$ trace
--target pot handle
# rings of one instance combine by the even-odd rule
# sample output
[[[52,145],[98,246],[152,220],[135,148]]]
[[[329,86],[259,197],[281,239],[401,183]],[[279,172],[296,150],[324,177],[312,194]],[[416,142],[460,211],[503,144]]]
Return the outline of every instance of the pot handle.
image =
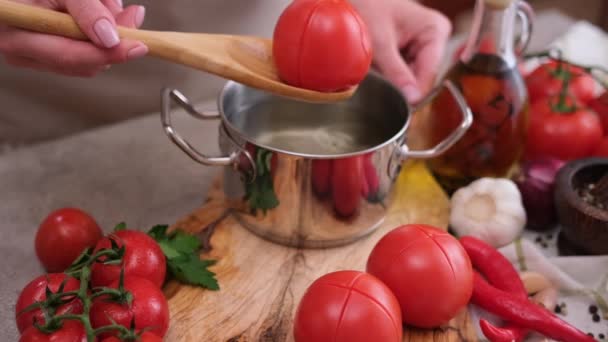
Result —
[[[161,95],[161,120],[164,131],[174,144],[175,144],[185,153],[196,162],[210,166],[232,166],[237,170],[240,155],[245,155],[251,165],[255,165],[252,156],[246,151],[242,150],[232,153],[228,156],[212,157],[201,153],[188,142],[176,131],[171,122],[171,106],[172,102],[176,103],[192,116],[196,118],[204,120],[213,119],[220,119],[219,113],[207,114],[198,112],[181,92],[175,89],[167,88],[163,88]]]
[[[405,159],[409,157],[421,159],[427,159],[436,157],[444,153],[458,141],[467,131],[471,126],[473,122],[473,115],[464,98],[461,93],[451,80],[445,80],[443,84],[433,89],[429,95],[420,103],[414,108],[414,112],[422,108],[435,98],[438,93],[445,87],[454,98],[462,114],[463,119],[458,127],[449,135],[443,140],[433,147],[425,150],[410,150],[406,144],[400,145],[400,151],[401,157]]]
[[[517,16],[521,22],[521,30],[520,35],[516,42],[515,48],[518,55],[523,55],[528,46],[530,42],[533,31],[534,25],[534,17],[535,13],[531,6],[525,1],[520,1],[517,5]]]

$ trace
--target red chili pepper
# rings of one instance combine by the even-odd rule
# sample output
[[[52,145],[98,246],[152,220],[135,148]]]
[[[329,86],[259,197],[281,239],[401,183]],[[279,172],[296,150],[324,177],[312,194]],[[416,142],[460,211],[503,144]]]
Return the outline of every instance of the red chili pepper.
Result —
[[[488,311],[497,315],[522,327],[537,331],[542,334],[550,338],[561,341],[582,342],[594,342],[594,339],[561,319],[543,307],[529,300],[517,295],[500,290],[491,285],[477,272],[474,273],[474,287],[471,299],[473,303],[483,308]]]
[[[460,242],[469,256],[474,267],[483,274],[492,285],[499,289],[513,294],[527,300],[527,291],[516,270],[506,258],[492,246],[479,239],[468,236],[460,238]],[[509,322],[505,327],[497,327],[484,319],[480,319],[480,327],[485,337],[494,342],[519,342],[525,339],[529,330]]]

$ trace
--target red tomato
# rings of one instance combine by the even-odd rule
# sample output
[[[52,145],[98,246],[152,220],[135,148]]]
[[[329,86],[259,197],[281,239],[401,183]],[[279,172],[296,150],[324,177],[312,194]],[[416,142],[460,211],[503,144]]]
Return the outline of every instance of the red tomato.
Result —
[[[563,80],[569,72],[571,76],[569,87],[570,93],[577,99],[584,103],[588,102],[594,97],[595,83],[593,77],[586,73],[582,69],[563,62],[561,70],[558,70],[558,62],[554,61],[550,61],[542,64],[534,70],[525,78],[531,103],[559,94],[562,88]]]
[[[150,332],[147,331],[140,335],[139,334],[139,338],[134,341],[141,342],[162,342],[162,338]],[[111,336],[102,340],[102,342],[121,342],[121,340],[115,336]]]
[[[331,184],[332,162],[331,160],[318,159],[312,161],[311,172],[311,179],[314,192],[318,195],[322,197],[329,193]]]
[[[169,322],[169,314],[168,303],[160,289],[155,284],[144,278],[133,276],[127,276],[124,280],[124,288],[131,293],[133,299],[130,305],[126,303],[121,303],[109,301],[107,297],[101,296],[95,299],[91,307],[90,316],[91,324],[95,328],[111,324],[111,319],[118,324],[130,328],[132,320],[135,320],[135,330],[139,331],[146,328],[150,328],[150,332],[162,337],[166,334]],[[118,279],[108,286],[114,288],[118,288]],[[101,334],[102,339],[108,337],[116,333],[112,333]]]
[[[160,247],[156,241],[146,234],[142,232],[133,230],[122,230],[111,234],[119,246],[125,245],[125,252],[122,264],[124,267],[126,276],[136,276],[148,279],[154,283],[158,288],[162,287],[165,279],[166,269],[166,259]],[[120,277],[121,265],[105,265],[99,262],[92,265],[91,283],[93,287],[106,286]],[[107,248],[111,248],[111,243],[109,237],[105,237],[96,244],[95,252]]]
[[[363,194],[364,198],[369,198],[375,196],[379,189],[379,177],[376,169],[373,163],[372,158],[373,154],[370,153],[363,156],[362,163],[364,184],[366,185],[366,190]]]
[[[33,326],[34,320],[40,324],[44,323],[44,316],[40,309],[31,311],[21,312],[30,305],[36,302],[42,301],[46,299],[46,291],[47,285],[52,293],[57,293],[61,284],[65,280],[63,292],[78,290],[80,286],[80,281],[63,273],[51,273],[53,274],[42,275],[34,279],[23,288],[18,298],[15,309],[16,320],[19,332],[24,332],[28,327]],[[71,313],[78,314],[83,313],[83,307],[80,300],[76,299],[59,306],[56,310],[57,314]]]
[[[294,321],[294,337],[296,342],[366,342],[370,341],[397,342],[402,341],[402,332],[401,315],[398,302],[386,285],[370,274],[354,271],[339,271],[324,275],[311,284],[305,293],[298,307]]]
[[[599,157],[608,157],[608,135],[601,140],[601,141],[592,154],[592,156]]]
[[[29,327],[20,337],[19,342],[86,342],[87,340],[85,328],[81,322],[76,320],[64,320],[62,324],[61,328],[49,334],[44,333],[34,326]]]
[[[363,174],[362,161],[360,157],[350,157],[346,158],[338,159],[333,160],[331,184],[334,206],[334,208],[339,215],[346,217],[354,215],[359,207],[360,201],[360,195],[363,182]]]
[[[533,160],[545,157],[550,157],[566,161],[581,158],[588,156],[599,143],[602,137],[602,130],[600,121],[597,115],[588,109],[580,108],[576,109],[571,112],[565,112],[561,113],[553,108],[555,99],[538,101],[532,105],[526,148],[526,159]]]
[[[362,81],[370,68],[372,57],[371,41],[365,24],[353,7],[345,0],[300,0],[292,2],[284,11],[277,22],[274,32],[273,45],[273,54],[280,78],[286,83],[299,87],[328,92],[341,90],[357,84]]]
[[[101,229],[92,217],[83,211],[75,208],[64,208],[55,211],[48,215],[41,224],[37,232],[35,240],[35,249],[38,257],[45,268],[49,272],[61,272],[68,268],[77,257],[87,248],[94,247],[97,241],[101,239],[103,234]]]
[[[366,270],[380,279],[391,289],[399,301],[404,323],[423,328],[432,328],[447,322],[458,314],[467,304],[471,296],[473,287],[473,273],[470,260],[465,250],[455,238],[448,233],[428,225],[414,224],[399,227],[388,233],[376,244],[369,257]]]
[[[589,107],[595,111],[598,115],[602,123],[603,130],[604,134],[608,135],[608,92],[604,92],[603,94],[589,102]]]

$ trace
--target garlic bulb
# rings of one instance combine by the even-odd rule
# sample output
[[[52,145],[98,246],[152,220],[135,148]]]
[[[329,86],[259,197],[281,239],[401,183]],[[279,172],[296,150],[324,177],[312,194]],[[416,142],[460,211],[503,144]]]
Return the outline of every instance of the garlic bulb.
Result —
[[[451,198],[450,226],[459,237],[468,235],[476,237],[498,248],[506,245],[515,240],[522,232],[526,223],[526,214],[522,202],[522,197],[515,183],[509,179],[499,178],[481,178],[464,187],[457,190]]]

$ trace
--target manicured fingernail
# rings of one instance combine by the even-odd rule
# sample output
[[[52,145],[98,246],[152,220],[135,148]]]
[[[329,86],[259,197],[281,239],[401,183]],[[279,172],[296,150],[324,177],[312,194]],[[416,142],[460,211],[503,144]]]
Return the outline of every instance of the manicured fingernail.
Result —
[[[135,24],[137,28],[141,27],[144,21],[146,11],[144,6],[138,6],[137,10],[135,14]]]
[[[146,45],[142,44],[137,46],[130,49],[127,54],[127,58],[130,60],[139,58],[144,56],[148,53],[148,49]]]
[[[123,6],[123,1],[121,0],[115,0],[115,2],[116,2],[118,6],[122,8]]]
[[[405,96],[407,101],[410,103],[416,103],[422,98],[422,94],[418,88],[418,87],[415,86],[410,84],[403,87],[402,90]]]
[[[112,25],[109,20],[105,18],[100,18],[94,25],[94,30],[98,38],[102,43],[105,47],[110,48],[115,46],[119,44],[120,40],[118,35],[115,29]]]

